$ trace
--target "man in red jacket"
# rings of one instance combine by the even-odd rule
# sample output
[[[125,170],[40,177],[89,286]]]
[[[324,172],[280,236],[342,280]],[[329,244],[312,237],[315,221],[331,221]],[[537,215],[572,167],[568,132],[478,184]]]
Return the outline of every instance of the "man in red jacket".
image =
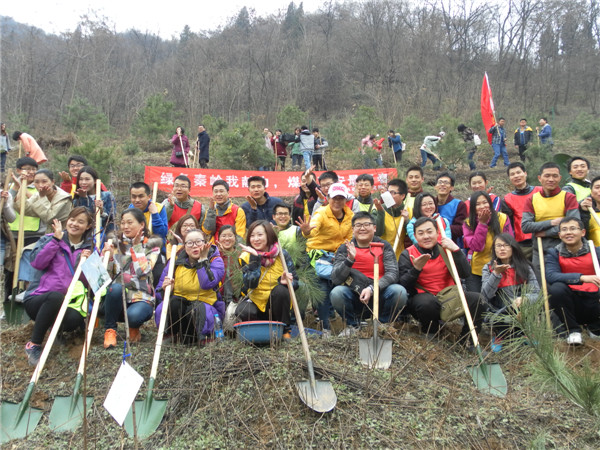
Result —
[[[560,222],[558,226],[558,234],[561,241],[557,246],[548,250],[545,257],[546,275],[549,285],[550,305],[566,328],[568,333],[567,343],[571,345],[582,345],[582,325],[587,325],[589,334],[592,339],[600,339],[600,277],[596,274],[593,263],[592,250],[600,259],[600,253],[593,243],[585,238],[585,227],[579,218],[565,217]]]

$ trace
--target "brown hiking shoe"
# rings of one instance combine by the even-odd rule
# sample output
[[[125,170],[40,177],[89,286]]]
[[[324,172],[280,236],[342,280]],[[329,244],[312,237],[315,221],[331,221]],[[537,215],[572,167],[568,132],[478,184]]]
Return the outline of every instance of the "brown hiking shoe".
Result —
[[[106,349],[116,347],[117,343],[116,338],[116,330],[112,329],[108,329],[105,331],[104,340],[104,348]]]
[[[139,329],[140,328],[129,328],[129,337],[130,343],[136,343],[141,341],[141,333]]]

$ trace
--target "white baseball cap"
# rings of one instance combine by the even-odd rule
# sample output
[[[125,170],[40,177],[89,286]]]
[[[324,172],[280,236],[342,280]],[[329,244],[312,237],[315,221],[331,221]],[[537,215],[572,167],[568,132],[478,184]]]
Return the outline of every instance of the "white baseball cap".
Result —
[[[341,183],[335,183],[330,186],[328,193],[328,197],[333,198],[337,196],[342,196],[346,198],[347,199],[351,198],[351,195],[345,185]]]

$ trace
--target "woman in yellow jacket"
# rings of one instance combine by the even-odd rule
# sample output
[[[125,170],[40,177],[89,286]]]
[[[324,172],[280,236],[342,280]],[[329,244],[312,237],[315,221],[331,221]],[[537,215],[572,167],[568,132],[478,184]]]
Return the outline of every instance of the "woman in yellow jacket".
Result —
[[[241,321],[264,320],[284,322],[284,338],[290,338],[290,317],[291,301],[287,284],[291,282],[294,289],[298,289],[298,279],[293,261],[287,252],[280,248],[275,231],[270,223],[264,220],[252,222],[247,232],[246,245],[240,245],[243,251],[239,259],[242,267],[243,277],[243,285],[242,292],[247,296],[246,300],[240,302],[236,310],[236,315]],[[285,276],[282,262],[279,256],[281,250],[285,258],[287,269],[287,276]]]

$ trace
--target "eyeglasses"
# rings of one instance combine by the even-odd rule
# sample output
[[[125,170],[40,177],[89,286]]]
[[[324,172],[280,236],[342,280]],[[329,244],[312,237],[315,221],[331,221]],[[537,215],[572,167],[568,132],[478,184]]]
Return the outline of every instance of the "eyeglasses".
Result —
[[[400,193],[401,192],[390,190],[388,190],[389,193],[393,195],[399,195]]]
[[[322,188],[328,188],[334,183],[323,183],[319,186]]]
[[[507,249],[511,247],[510,244],[500,243],[496,243],[495,246],[496,249]]]
[[[446,180],[438,180],[436,184],[439,185],[451,185],[451,182]]]
[[[185,247],[188,248],[194,248],[192,247],[197,246],[199,247],[206,243],[206,241],[204,240],[199,239],[194,241],[189,241],[185,242]]]
[[[69,164],[68,168],[83,168],[84,166],[84,164]]]
[[[288,212],[278,212],[274,214],[277,216],[288,216],[291,214]]]
[[[369,229],[367,228],[373,225],[373,223],[369,222],[367,223],[356,223],[354,224],[354,228],[359,229]]]
[[[561,228],[560,231],[561,233],[572,232],[576,232],[582,229],[578,227],[570,227],[568,228]]]

